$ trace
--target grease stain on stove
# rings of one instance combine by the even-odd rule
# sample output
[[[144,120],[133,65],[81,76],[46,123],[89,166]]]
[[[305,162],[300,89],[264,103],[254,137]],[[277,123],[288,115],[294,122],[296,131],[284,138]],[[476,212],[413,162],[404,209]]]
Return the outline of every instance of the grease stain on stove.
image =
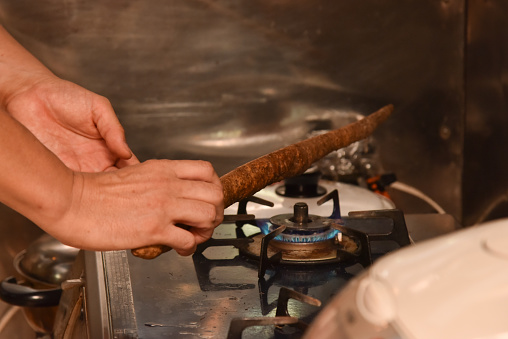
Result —
[[[198,338],[209,339],[214,337],[214,334],[206,335],[202,333],[186,332],[179,332],[179,335],[189,335]]]
[[[148,322],[144,324],[144,325],[148,327],[170,327],[189,328],[198,328],[198,324],[197,322],[193,322],[186,324],[173,325],[167,324],[163,324],[152,322]]]

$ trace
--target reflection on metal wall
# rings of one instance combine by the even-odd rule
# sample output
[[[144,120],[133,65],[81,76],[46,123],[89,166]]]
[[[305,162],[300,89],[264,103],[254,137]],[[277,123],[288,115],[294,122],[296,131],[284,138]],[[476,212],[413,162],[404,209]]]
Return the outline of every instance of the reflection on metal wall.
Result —
[[[468,19],[467,97],[466,106],[467,112],[465,150],[464,177],[464,223],[470,225],[490,219],[508,216],[508,182],[506,173],[508,168],[508,159],[505,153],[508,141],[508,32],[506,24],[508,17],[508,2],[500,0],[489,1],[469,0]]]
[[[395,172],[400,180],[419,188],[436,200],[450,213],[460,219],[464,97],[464,0],[401,1],[251,0],[238,1],[184,0],[133,1],[123,0],[43,0],[35,2],[26,0],[1,0],[0,19],[9,31],[56,73],[110,98],[126,129],[128,141],[140,158],[197,158],[210,160],[221,174],[251,159],[304,137],[310,128],[305,124],[306,117],[332,111],[367,114],[388,103],[396,105],[395,114],[376,134],[383,165],[387,171]]]

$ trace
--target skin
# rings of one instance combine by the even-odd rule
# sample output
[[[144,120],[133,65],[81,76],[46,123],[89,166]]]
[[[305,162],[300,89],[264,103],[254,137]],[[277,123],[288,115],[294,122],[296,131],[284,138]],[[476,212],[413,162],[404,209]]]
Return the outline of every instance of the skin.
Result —
[[[124,132],[108,100],[73,83],[58,78],[21,46],[0,25],[0,173],[0,202],[18,211],[64,244],[88,250],[112,250],[136,248],[156,243],[170,246],[183,256],[193,253],[197,245],[209,239],[223,217],[223,196],[221,183],[211,164],[203,161],[150,160],[140,163],[132,153],[125,140]],[[176,226],[182,223],[191,227],[188,231]]]

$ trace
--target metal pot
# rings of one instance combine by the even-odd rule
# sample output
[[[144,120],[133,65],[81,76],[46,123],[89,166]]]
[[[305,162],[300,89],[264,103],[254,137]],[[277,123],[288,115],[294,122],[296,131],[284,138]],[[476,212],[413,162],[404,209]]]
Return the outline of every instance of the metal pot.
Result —
[[[41,336],[52,332],[56,313],[62,292],[60,285],[66,278],[79,251],[78,249],[64,245],[49,235],[45,234],[34,242],[25,250],[17,254],[14,260],[14,266],[20,277],[9,277],[0,282],[0,298],[7,303],[23,307],[25,317],[33,330]]]

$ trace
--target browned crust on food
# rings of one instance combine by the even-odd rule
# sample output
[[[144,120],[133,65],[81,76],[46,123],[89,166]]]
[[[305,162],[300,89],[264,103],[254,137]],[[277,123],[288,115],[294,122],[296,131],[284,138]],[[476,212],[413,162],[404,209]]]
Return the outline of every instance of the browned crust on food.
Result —
[[[146,246],[134,249],[131,250],[131,253],[135,256],[145,259],[153,259],[164,253],[169,251],[173,249],[172,248],[168,246],[162,245],[153,245],[149,246]]]
[[[388,105],[358,121],[341,128],[310,138],[278,150],[251,161],[231,171],[220,178],[223,188],[225,208],[236,202],[251,196],[268,185],[303,173],[315,162],[333,151],[347,146],[355,142],[366,138],[372,134],[376,128],[390,116],[393,110],[393,105]],[[131,250],[134,255],[145,259],[152,259],[165,252],[172,249],[168,246],[154,245]]]
[[[225,207],[252,195],[268,185],[303,173],[315,162],[333,151],[349,145],[354,142],[365,138],[372,134],[378,125],[386,120],[393,110],[393,106],[389,105],[358,121],[341,128],[302,141],[278,150],[251,161],[231,171],[220,178],[223,186]]]

